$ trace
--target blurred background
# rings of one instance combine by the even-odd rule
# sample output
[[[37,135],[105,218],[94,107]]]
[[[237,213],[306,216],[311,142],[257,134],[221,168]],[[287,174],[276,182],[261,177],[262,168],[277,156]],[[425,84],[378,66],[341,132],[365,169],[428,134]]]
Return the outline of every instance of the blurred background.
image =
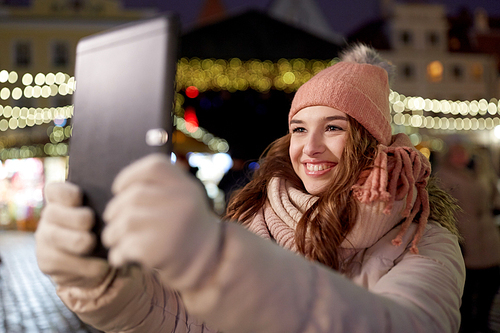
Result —
[[[81,38],[125,23],[147,18],[166,10],[179,13],[182,25],[176,83],[174,149],[173,159],[184,166],[203,183],[216,212],[223,214],[228,196],[234,189],[245,184],[258,165],[259,155],[270,142],[287,133],[287,114],[295,91],[314,74],[337,61],[339,52],[349,43],[363,42],[373,46],[397,67],[390,97],[393,133],[406,132],[421,152],[436,166],[451,146],[459,142],[485,149],[494,174],[498,174],[500,166],[500,2],[496,0],[450,0],[432,1],[358,0],[342,1],[320,0],[47,0],[0,0],[0,237],[0,257],[18,246],[32,248],[33,240],[20,237],[19,231],[30,235],[36,228],[43,204],[43,187],[48,181],[65,181],[72,129],[72,96],[77,86],[74,71],[76,45]],[[4,277],[4,295],[0,287],[0,300],[9,289]],[[50,331],[71,332],[67,327]],[[34,332],[42,331],[41,326],[34,325]],[[8,318],[4,303],[3,320]]]
[[[295,90],[318,71],[336,62],[339,51],[348,44],[359,41],[372,45],[397,66],[391,99],[394,132],[406,132],[423,153],[433,160],[435,155],[446,150],[446,138],[462,137],[490,149],[494,166],[498,172],[500,160],[498,145],[500,134],[499,98],[500,6],[499,1],[426,1],[356,0],[347,2],[322,0],[186,0],[180,1],[86,0],[4,0],[0,2],[0,208],[0,229],[35,230],[43,202],[42,191],[45,182],[65,180],[73,112],[72,95],[77,83],[74,77],[75,49],[80,38],[125,23],[149,17],[164,11],[173,11],[179,14],[182,24],[175,107],[176,129],[173,137],[176,159],[184,163],[204,184],[217,212],[222,213],[229,193],[235,182],[243,183],[258,165],[256,161],[266,145],[287,132],[286,116]]]

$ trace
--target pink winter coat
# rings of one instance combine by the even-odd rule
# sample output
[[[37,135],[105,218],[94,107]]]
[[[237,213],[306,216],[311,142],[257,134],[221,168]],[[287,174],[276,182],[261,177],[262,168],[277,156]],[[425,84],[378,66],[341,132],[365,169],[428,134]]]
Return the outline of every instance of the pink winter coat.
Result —
[[[398,248],[390,243],[401,228],[397,225],[370,247],[356,253],[353,262],[357,267],[349,279],[318,263],[309,261],[269,241],[256,236],[236,223],[220,223],[225,235],[219,260],[209,271],[204,272],[205,280],[196,286],[188,286],[176,292],[161,284],[158,272],[146,272],[134,267],[125,277],[114,271],[98,288],[86,289],[59,287],[58,294],[68,307],[85,321],[106,332],[217,332],[216,328],[210,326],[210,322],[225,322],[225,332],[381,332],[430,333],[457,332],[460,324],[459,310],[465,275],[465,268],[456,237],[439,225],[429,221],[419,245],[419,255],[408,251],[416,223],[412,225]],[[202,318],[206,324],[195,318]]]

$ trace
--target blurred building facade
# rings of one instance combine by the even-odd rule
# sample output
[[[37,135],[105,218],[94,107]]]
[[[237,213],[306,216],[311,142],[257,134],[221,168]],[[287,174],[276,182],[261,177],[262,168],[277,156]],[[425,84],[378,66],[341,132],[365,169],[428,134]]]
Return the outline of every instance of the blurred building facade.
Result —
[[[3,51],[0,55],[1,84],[0,105],[8,110],[0,114],[8,122],[8,126],[0,126],[2,148],[19,148],[24,145],[43,144],[47,143],[50,136],[46,133],[54,118],[70,116],[67,112],[55,116],[53,108],[50,118],[46,108],[66,107],[72,104],[71,96],[74,80],[73,76],[75,60],[76,45],[81,38],[115,26],[152,15],[152,10],[130,10],[122,8],[120,0],[95,0],[91,1],[67,0],[33,0],[30,6],[0,5],[0,47]],[[30,115],[35,119],[37,113],[42,113],[43,121],[39,124],[26,123]],[[16,107],[25,109],[18,112]]]
[[[382,55],[393,62],[397,67],[397,73],[394,88],[398,93],[410,96],[421,96],[432,99],[469,100],[491,99],[500,95],[498,80],[497,65],[498,58],[491,54],[476,52],[461,52],[460,46],[454,45],[460,42],[455,38],[449,38],[449,32],[452,27],[446,15],[445,6],[436,4],[416,3],[394,3],[392,9],[392,14],[388,21],[390,49],[381,51]]]
[[[378,49],[383,57],[391,61],[397,66],[391,97],[393,128],[396,132],[403,131],[410,135],[414,144],[428,151],[438,153],[446,149],[445,140],[451,136],[463,136],[472,142],[489,147],[494,157],[496,169],[500,169],[499,132],[500,125],[499,110],[500,82],[499,78],[500,50],[498,40],[500,32],[496,19],[488,17],[487,13],[479,7],[473,14],[464,8],[456,17],[447,16],[445,6],[421,1],[406,1],[398,2],[387,0],[381,2],[381,12],[379,18],[362,26],[348,37],[348,43],[364,42]]]
[[[151,16],[154,12],[148,9],[140,10],[131,10],[123,8],[119,0],[33,0],[29,6],[15,6],[5,2],[0,3],[0,87],[0,229],[9,229],[34,230],[43,202],[42,190],[45,182],[55,180],[64,180],[67,162],[68,140],[71,135],[72,93],[75,88],[74,70],[76,46],[79,40],[84,37],[118,25]]]

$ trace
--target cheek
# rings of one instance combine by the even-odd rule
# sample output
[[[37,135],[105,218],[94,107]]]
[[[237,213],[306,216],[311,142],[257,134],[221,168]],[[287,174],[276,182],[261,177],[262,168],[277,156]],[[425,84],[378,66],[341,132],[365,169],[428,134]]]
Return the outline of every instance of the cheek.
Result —
[[[300,158],[300,151],[297,146],[298,145],[293,144],[293,139],[290,143],[289,152],[290,159],[292,163],[292,165],[295,171],[297,171],[298,162]]]
[[[332,153],[339,158],[340,158],[344,150],[346,143],[347,137],[346,135],[342,135],[342,136],[333,141],[329,144],[329,148]]]

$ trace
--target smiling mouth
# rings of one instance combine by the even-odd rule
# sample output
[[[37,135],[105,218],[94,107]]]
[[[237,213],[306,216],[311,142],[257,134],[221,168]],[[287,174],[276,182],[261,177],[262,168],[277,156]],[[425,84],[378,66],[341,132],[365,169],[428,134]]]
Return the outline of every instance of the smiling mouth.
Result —
[[[311,172],[325,171],[326,170],[330,169],[335,165],[330,163],[326,164],[316,164],[306,163],[306,169]]]

